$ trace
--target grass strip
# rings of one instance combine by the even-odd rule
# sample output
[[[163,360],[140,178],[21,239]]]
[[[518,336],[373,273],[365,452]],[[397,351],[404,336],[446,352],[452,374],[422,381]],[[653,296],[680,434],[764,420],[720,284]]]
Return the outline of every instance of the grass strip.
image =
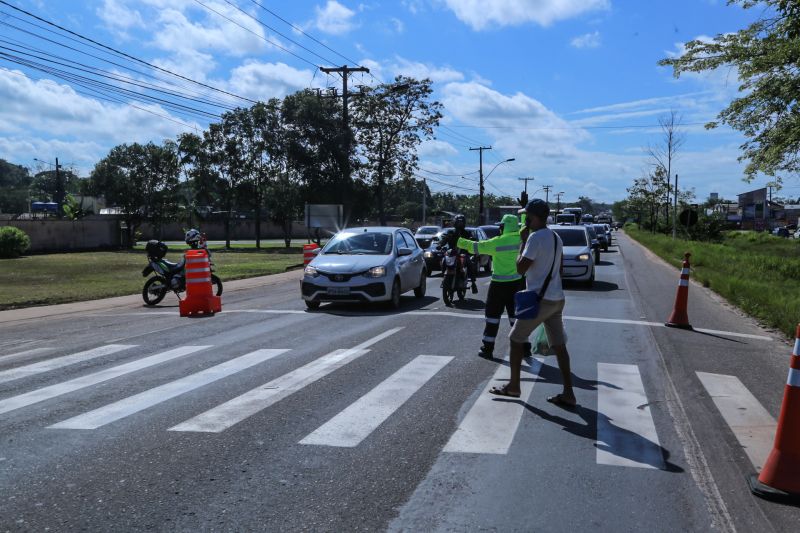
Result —
[[[147,265],[147,259],[143,250],[127,251],[67,253],[34,255],[13,259],[0,259],[0,310],[89,300],[140,293],[146,279],[140,273]],[[216,249],[211,249],[216,274],[224,281],[253,277],[284,272],[287,267],[303,263],[302,250],[298,247],[286,248],[274,247],[258,250],[254,248],[237,248],[232,250]],[[169,252],[167,259],[177,262],[182,258],[179,250]]]
[[[692,253],[691,261],[693,278],[708,287],[745,312],[771,327],[779,329],[789,338],[793,338],[800,316],[800,242],[763,233],[734,231],[726,233],[721,243],[714,243],[673,239],[669,236],[651,233],[628,225],[626,233],[673,266],[680,268],[685,251]]]

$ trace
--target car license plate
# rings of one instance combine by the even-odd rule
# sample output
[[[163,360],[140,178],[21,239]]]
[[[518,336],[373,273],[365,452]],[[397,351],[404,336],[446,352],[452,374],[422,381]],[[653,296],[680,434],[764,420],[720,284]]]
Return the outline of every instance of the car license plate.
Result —
[[[346,287],[332,287],[327,289],[327,294],[333,296],[348,296],[350,293],[350,289]]]

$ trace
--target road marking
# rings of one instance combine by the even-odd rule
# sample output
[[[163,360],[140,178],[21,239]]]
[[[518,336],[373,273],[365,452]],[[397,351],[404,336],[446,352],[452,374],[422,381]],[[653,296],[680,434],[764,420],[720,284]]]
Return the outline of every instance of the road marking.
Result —
[[[521,395],[519,399],[504,398],[489,394],[490,387],[503,385],[508,382],[509,368],[504,365],[499,365],[496,371],[442,451],[452,453],[507,454],[512,442],[525,409],[525,407],[539,373],[542,363],[542,359],[534,359],[530,367],[522,366]]]
[[[640,320],[619,319],[600,317],[588,317],[564,315],[563,320],[591,322],[613,324],[634,325],[665,328],[665,323]],[[441,316],[472,319],[484,319],[484,314],[469,313],[453,311],[437,311],[422,309],[418,310],[398,312],[398,316],[408,315],[419,316]],[[694,328],[695,332],[771,342],[775,338],[768,336],[700,328]],[[312,313],[302,310],[271,310],[249,309],[230,309],[224,313],[252,313],[275,314],[302,314],[312,316],[317,313]],[[161,314],[166,315],[176,315],[172,312],[142,312],[118,314],[114,316],[140,316]],[[336,316],[364,316],[355,312],[351,313],[346,310],[336,309]]]
[[[337,350],[218,406],[196,416],[169,429],[171,431],[186,431],[219,433],[302,389],[367,353],[370,346],[403,329],[403,327],[393,328],[350,349]]]
[[[420,355],[392,375],[326,423],[300,441],[301,444],[333,446],[338,447],[356,447],[384,422],[454,357],[444,356]]]
[[[663,455],[639,370],[637,365],[598,363],[598,404],[596,458],[598,464],[656,469],[665,469]]]
[[[239,372],[289,351],[285,349],[261,349],[222,363],[166,384],[159,386],[53,425],[48,427],[55,429],[94,429],[129,416],[168,400]]]
[[[736,376],[699,372],[695,372],[725,421],[732,431],[757,471],[761,470],[772,450],[776,428],[776,421]]]
[[[26,356],[30,356],[49,352],[54,350],[54,348],[49,348],[45,347],[43,348],[39,348],[31,349],[6,355],[0,357],[0,362],[4,362],[9,360],[21,358]]]
[[[10,369],[4,371],[0,371],[0,383],[14,380],[45,372],[108,355],[135,347],[137,345],[130,345],[111,344],[65,356]]]
[[[211,347],[209,346],[183,346],[174,349],[110,368],[61,383],[38,389],[0,401],[0,415],[20,408],[28,406],[107,381],[124,375],[169,361]]]

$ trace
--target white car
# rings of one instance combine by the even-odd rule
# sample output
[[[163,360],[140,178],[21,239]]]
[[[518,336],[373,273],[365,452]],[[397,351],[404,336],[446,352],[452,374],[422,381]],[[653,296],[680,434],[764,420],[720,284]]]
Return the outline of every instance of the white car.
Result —
[[[587,228],[583,226],[560,226],[549,226],[561,238],[563,245],[563,265],[562,280],[568,280],[582,282],[591,287],[595,279],[595,269],[592,244]]]
[[[335,235],[317,255],[305,269],[301,285],[302,297],[309,309],[317,309],[322,302],[388,302],[392,308],[399,308],[401,294],[413,290],[416,297],[421,298],[426,295],[427,275],[422,250],[408,229],[393,227],[362,227],[343,230]]]

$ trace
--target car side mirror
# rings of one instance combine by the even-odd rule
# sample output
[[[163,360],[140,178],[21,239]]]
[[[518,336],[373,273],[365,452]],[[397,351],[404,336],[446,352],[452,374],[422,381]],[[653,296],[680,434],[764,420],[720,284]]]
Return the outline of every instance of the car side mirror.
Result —
[[[413,251],[409,248],[399,248],[397,253],[398,257],[408,256],[412,255]]]

